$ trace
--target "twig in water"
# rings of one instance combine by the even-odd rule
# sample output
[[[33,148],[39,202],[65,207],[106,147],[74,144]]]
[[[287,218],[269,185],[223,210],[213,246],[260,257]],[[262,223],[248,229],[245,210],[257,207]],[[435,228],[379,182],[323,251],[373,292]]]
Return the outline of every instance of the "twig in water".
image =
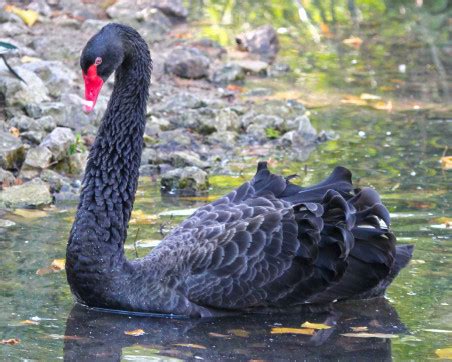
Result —
[[[136,258],[140,257],[138,256],[137,245],[137,243],[136,245],[140,229],[138,226],[137,231],[133,242],[135,253]]]

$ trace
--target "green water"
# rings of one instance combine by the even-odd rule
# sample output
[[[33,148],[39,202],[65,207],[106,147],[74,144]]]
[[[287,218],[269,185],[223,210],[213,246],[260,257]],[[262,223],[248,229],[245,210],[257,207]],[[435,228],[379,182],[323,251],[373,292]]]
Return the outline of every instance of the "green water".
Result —
[[[325,177],[335,165],[340,164],[352,169],[356,186],[372,186],[378,189],[392,214],[392,225],[399,241],[416,245],[413,260],[389,288],[386,301],[357,302],[339,306],[332,311],[289,315],[257,316],[203,321],[144,318],[114,315],[75,308],[63,271],[37,276],[36,270],[49,266],[53,259],[64,258],[66,241],[74,212],[74,204],[58,205],[35,218],[26,218],[10,213],[1,214],[3,219],[14,221],[16,226],[0,230],[0,339],[18,338],[21,342],[16,346],[0,345],[0,360],[123,360],[127,361],[180,359],[293,360],[423,360],[436,358],[435,350],[452,346],[451,239],[444,218],[451,217],[450,171],[442,171],[440,161],[452,137],[452,118],[440,79],[425,73],[426,63],[418,56],[415,60],[408,48],[396,50],[418,71],[408,75],[402,88],[389,90],[382,87],[391,83],[386,67],[401,62],[400,58],[384,61],[374,54],[355,53],[360,59],[365,55],[371,63],[378,86],[365,77],[363,82],[346,83],[337,68],[319,64],[318,59],[335,59],[333,39],[305,54],[306,44],[297,41],[296,36],[307,34],[302,26],[282,38],[283,47],[281,60],[290,63],[294,69],[290,75],[277,80],[252,79],[244,87],[271,87],[276,93],[284,89],[298,90],[303,93],[332,95],[331,105],[310,110],[312,123],[317,129],[334,130],[339,138],[318,146],[305,162],[292,161],[293,151],[269,148],[239,150],[230,167],[238,172],[236,176],[213,175],[210,196],[222,195],[252,176],[255,161],[272,156],[272,170],[288,174],[299,173],[298,182],[305,184],[315,183]],[[202,205],[204,200],[161,198],[159,184],[143,177],[140,183],[135,209],[155,215],[163,211],[187,209]],[[232,30],[241,28],[249,4],[230,3],[235,11],[229,26],[215,18],[215,9],[229,3],[219,1],[201,13],[194,0],[192,13],[205,21],[198,28],[201,34],[217,34],[225,45],[230,44]],[[184,217],[161,216],[152,225],[131,225],[127,245],[128,257],[144,256],[150,248],[133,248],[133,240],[158,240]],[[404,111],[379,111],[369,107],[347,106],[333,102],[338,93],[360,95],[363,91],[380,94],[386,101],[390,96],[394,103],[409,104]],[[273,19],[278,27],[296,19],[282,16],[291,2],[248,2],[254,6],[250,23],[271,22],[268,7],[284,4],[281,15]],[[332,325],[332,329],[316,332],[315,336],[270,334],[273,327],[298,327],[307,320]],[[362,2],[365,29],[376,29],[381,39],[378,45],[388,52],[392,39],[378,19],[370,20],[365,11],[381,4],[376,1]],[[394,334],[396,338],[353,338],[340,335],[363,325],[371,332]],[[337,6],[337,26],[345,33],[346,11]],[[443,35],[431,24],[426,33],[435,35],[436,44],[443,42]],[[144,329],[145,335],[129,336],[123,332]],[[413,34],[400,31],[398,36],[411,41]],[[424,44],[415,42],[417,50],[430,49]],[[36,324],[22,324],[23,320],[35,320]],[[301,79],[311,80],[306,87],[302,86]],[[412,104],[420,101],[420,109],[413,109]],[[425,9],[424,17],[435,17]],[[308,10],[317,15],[312,4]]]

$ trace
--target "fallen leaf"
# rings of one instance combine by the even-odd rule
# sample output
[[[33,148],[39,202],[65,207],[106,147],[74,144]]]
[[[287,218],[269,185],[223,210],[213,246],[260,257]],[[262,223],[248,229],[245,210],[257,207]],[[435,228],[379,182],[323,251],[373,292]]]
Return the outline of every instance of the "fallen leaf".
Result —
[[[326,24],[322,22],[320,24],[320,29],[324,37],[329,38],[330,38],[334,35],[333,34],[330,30],[329,26]]]
[[[368,327],[366,326],[359,326],[355,327],[351,327],[351,330],[354,332],[364,332],[368,331]]]
[[[25,55],[26,56],[24,56],[20,59],[22,63],[30,63],[34,62],[41,61],[41,59],[37,57],[33,57]]]
[[[59,272],[65,269],[65,259],[54,259],[50,265],[50,266],[38,269],[36,272],[36,275],[42,276],[50,273],[54,273]]]
[[[271,334],[293,334],[310,335],[314,335],[315,331],[314,329],[308,328],[297,328],[279,327],[275,327],[271,329]]]
[[[241,329],[231,329],[226,332],[229,333],[239,337],[245,337],[243,338],[249,337],[250,333],[248,331]]]
[[[25,320],[18,322],[22,325],[39,325],[39,322],[38,321],[30,320]]]
[[[5,345],[16,345],[20,343],[20,339],[16,338],[12,338],[10,339],[2,339],[0,342],[0,344]]]
[[[212,337],[227,338],[231,337],[230,336],[218,333],[210,332],[207,334]]]
[[[20,131],[19,129],[15,127],[11,127],[9,130],[9,133],[15,137],[17,138],[20,137]]]
[[[125,331],[124,332],[125,335],[136,336],[141,336],[145,334],[144,330],[142,329],[135,329],[137,330]]]
[[[424,261],[426,260],[416,259],[411,259],[410,262],[410,264],[415,265],[419,265],[427,263]]]
[[[367,93],[363,93],[360,95],[360,99],[365,100],[370,100],[368,101],[375,100],[381,100],[381,97],[379,96]]]
[[[312,323],[308,321],[305,321],[301,326],[301,327],[306,328],[318,330],[326,329],[330,329],[332,327],[330,326],[325,324],[317,323]]]
[[[341,336],[360,338],[398,338],[398,336],[393,334],[375,333],[345,333],[340,335],[343,335]]]
[[[198,208],[189,208],[191,209],[173,210],[161,212],[157,215],[162,216],[189,216],[193,214],[197,209]]]
[[[444,156],[443,158],[442,156],[440,160],[441,164],[441,168],[444,170],[451,170],[452,168],[452,156]]]
[[[185,347],[199,349],[206,349],[206,347],[202,345],[196,344],[186,343],[188,344],[182,343],[176,343],[178,344],[174,344],[174,346]]]
[[[32,27],[38,19],[39,15],[37,11],[31,10],[25,10],[20,8],[13,5],[6,5],[4,8],[5,11],[18,15],[27,26]]]
[[[448,359],[452,359],[452,347],[447,347],[449,348],[437,349],[435,350],[435,354],[440,358]]]
[[[445,333],[447,334],[452,333],[452,330],[448,330],[436,329],[422,329],[425,331],[435,333]]]
[[[157,215],[147,214],[144,211],[140,210],[133,210],[131,216],[131,220],[130,218],[129,224],[144,225],[154,224],[159,218]]]
[[[233,92],[237,92],[240,93],[244,92],[244,88],[240,86],[232,84],[229,84],[226,88],[226,90]]]
[[[14,214],[22,217],[27,219],[31,219],[42,218],[48,216],[48,215],[49,214],[44,211],[36,209],[16,209],[14,212]]]
[[[343,44],[344,44],[353,48],[358,49],[360,48],[363,42],[363,41],[361,38],[352,36],[353,37],[348,38],[343,40]]]

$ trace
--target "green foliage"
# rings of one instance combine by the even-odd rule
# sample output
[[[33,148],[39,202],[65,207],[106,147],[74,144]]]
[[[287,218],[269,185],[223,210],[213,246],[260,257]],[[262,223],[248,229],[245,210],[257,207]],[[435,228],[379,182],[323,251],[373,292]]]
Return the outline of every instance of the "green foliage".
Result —
[[[81,153],[86,151],[86,148],[81,137],[81,134],[77,133],[79,134],[76,134],[74,143],[70,145],[67,152],[68,154],[68,156],[74,155],[76,153]]]
[[[270,127],[265,129],[266,137],[270,139],[276,139],[280,137],[281,136],[281,132],[279,130]]]

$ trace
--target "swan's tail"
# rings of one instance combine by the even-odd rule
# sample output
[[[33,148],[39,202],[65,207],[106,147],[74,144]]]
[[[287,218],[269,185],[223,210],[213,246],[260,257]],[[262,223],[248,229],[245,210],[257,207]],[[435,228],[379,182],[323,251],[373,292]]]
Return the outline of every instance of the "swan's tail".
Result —
[[[299,227],[300,248],[297,257],[309,278],[300,281],[299,286],[288,298],[288,303],[304,300],[314,303],[322,303],[340,299],[368,298],[382,295],[387,287],[412,256],[413,246],[409,245],[396,246],[396,239],[390,228],[390,217],[377,192],[371,188],[353,189],[350,171],[342,167],[336,167],[328,178],[316,185],[304,188],[293,184],[286,178],[282,188],[281,176],[270,174],[265,163],[260,163],[254,185],[258,193],[271,191],[276,197],[292,204]]]

